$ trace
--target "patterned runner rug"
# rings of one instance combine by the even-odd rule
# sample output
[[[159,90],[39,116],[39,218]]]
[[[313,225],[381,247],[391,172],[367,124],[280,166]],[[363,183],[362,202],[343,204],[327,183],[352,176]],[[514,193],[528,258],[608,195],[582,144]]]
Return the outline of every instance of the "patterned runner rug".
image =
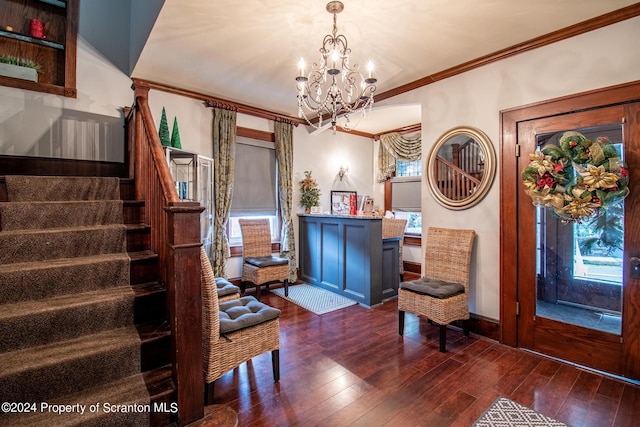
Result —
[[[567,425],[544,415],[504,397],[500,397],[489,407],[481,417],[476,420],[472,427],[567,427]]]
[[[284,296],[284,288],[279,288],[271,290],[271,292],[312,312],[319,315],[327,313],[357,304],[357,302],[323,289],[305,284],[300,285],[289,286],[288,297]]]

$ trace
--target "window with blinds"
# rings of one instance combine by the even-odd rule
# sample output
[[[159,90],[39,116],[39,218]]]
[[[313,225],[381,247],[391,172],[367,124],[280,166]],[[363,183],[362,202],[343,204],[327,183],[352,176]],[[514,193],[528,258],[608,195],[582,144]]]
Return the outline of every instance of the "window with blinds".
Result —
[[[276,159],[274,143],[270,142],[241,137],[237,137],[235,161],[234,190],[231,208],[231,216],[275,216],[277,209],[277,184]]]
[[[422,233],[421,188],[422,160],[412,161],[396,160],[396,176],[391,179],[392,210],[396,218],[407,219],[407,226],[405,230],[406,234],[420,235]]]
[[[229,240],[232,245],[241,244],[241,233],[238,221],[241,218],[265,218],[269,220],[271,228],[272,241],[279,241],[279,227],[277,197],[277,166],[274,142],[260,140],[238,136],[236,142],[235,168],[233,197],[230,212],[229,229]]]

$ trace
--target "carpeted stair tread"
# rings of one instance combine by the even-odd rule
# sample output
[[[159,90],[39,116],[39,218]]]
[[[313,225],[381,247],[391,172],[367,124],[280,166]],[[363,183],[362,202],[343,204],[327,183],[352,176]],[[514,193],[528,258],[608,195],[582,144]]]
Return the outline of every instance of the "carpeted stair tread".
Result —
[[[54,399],[47,403],[51,405],[72,405],[77,404],[78,412],[84,405],[84,414],[80,412],[61,414],[41,412],[26,414],[11,414],[4,417],[0,415],[0,424],[18,427],[63,426],[149,426],[149,416],[144,405],[149,405],[149,409],[153,409],[154,396],[150,395],[147,385],[146,376],[141,374],[136,374],[95,388]],[[115,412],[114,408],[119,409],[122,405],[133,410],[127,412],[123,411]],[[97,411],[91,412],[91,405],[98,403]]]
[[[171,365],[140,374],[130,376],[92,389],[51,400],[49,404],[72,404],[76,403],[87,406],[83,415],[73,414],[60,415],[40,412],[24,414],[0,414],[0,425],[8,425],[20,427],[79,426],[112,426],[116,427],[125,426],[150,426],[149,414],[131,413],[122,412],[106,414],[102,404],[97,413],[89,413],[89,405],[106,402],[112,405],[125,405],[150,403],[153,415],[158,414],[154,410],[163,409],[153,403],[169,402],[175,389],[171,376]],[[170,422],[163,422],[155,425],[168,425]],[[168,419],[168,415],[161,418]]]
[[[5,304],[0,311],[0,352],[12,351],[32,346],[42,345],[58,340],[67,339],[95,333],[111,328],[119,328],[133,324],[134,291],[128,286],[75,294],[63,295],[42,300],[26,301],[10,304]]]
[[[10,202],[0,203],[0,230],[5,231],[16,230],[39,229],[114,224],[123,224],[123,200],[89,200],[87,201],[56,201],[34,202]]]
[[[11,303],[28,300],[37,300],[58,295],[124,286],[129,285],[130,271],[130,259],[126,252],[94,255],[86,257],[70,258],[8,264],[0,264],[0,304]]]
[[[72,339],[0,354],[0,396],[7,401],[46,401],[52,398],[69,394],[93,387],[101,383],[114,381],[140,372],[140,352],[141,340],[135,327],[130,326]]]
[[[8,202],[29,201],[81,200],[115,200],[120,199],[120,178],[102,177],[76,177],[32,176],[4,176],[7,190],[7,198]]]
[[[109,253],[126,252],[126,226],[121,224],[104,225],[41,230],[23,230],[0,232],[0,264],[67,258],[74,256],[88,256]]]

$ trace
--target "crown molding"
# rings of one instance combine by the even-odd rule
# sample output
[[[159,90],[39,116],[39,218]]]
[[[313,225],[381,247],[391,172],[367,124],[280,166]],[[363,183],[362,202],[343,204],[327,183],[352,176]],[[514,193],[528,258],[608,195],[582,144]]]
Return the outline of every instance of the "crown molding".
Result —
[[[525,52],[545,46],[635,17],[640,16],[640,2],[629,6],[561,29],[478,58],[427,76],[406,84],[381,93],[375,96],[375,101],[381,101],[416,89],[463,73]]]
[[[149,89],[159,90],[164,92],[187,97],[204,102],[207,107],[220,106],[227,109],[233,109],[240,113],[271,120],[282,120],[290,122],[296,126],[300,124],[306,124],[303,120],[298,118],[272,112],[268,110],[231,101],[194,91],[188,90],[165,84],[136,78],[132,78],[134,87],[143,87]]]

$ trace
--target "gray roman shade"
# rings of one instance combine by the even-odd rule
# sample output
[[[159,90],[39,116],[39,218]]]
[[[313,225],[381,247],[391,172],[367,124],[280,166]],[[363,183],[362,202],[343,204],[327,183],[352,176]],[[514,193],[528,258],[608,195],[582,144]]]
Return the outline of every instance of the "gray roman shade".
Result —
[[[392,207],[392,211],[417,212],[421,212],[421,176],[412,176],[410,177],[396,177],[391,179]]]
[[[277,216],[276,175],[276,157],[274,143],[238,136],[236,142],[235,169],[233,198],[230,212],[230,216],[252,216],[262,215]]]

